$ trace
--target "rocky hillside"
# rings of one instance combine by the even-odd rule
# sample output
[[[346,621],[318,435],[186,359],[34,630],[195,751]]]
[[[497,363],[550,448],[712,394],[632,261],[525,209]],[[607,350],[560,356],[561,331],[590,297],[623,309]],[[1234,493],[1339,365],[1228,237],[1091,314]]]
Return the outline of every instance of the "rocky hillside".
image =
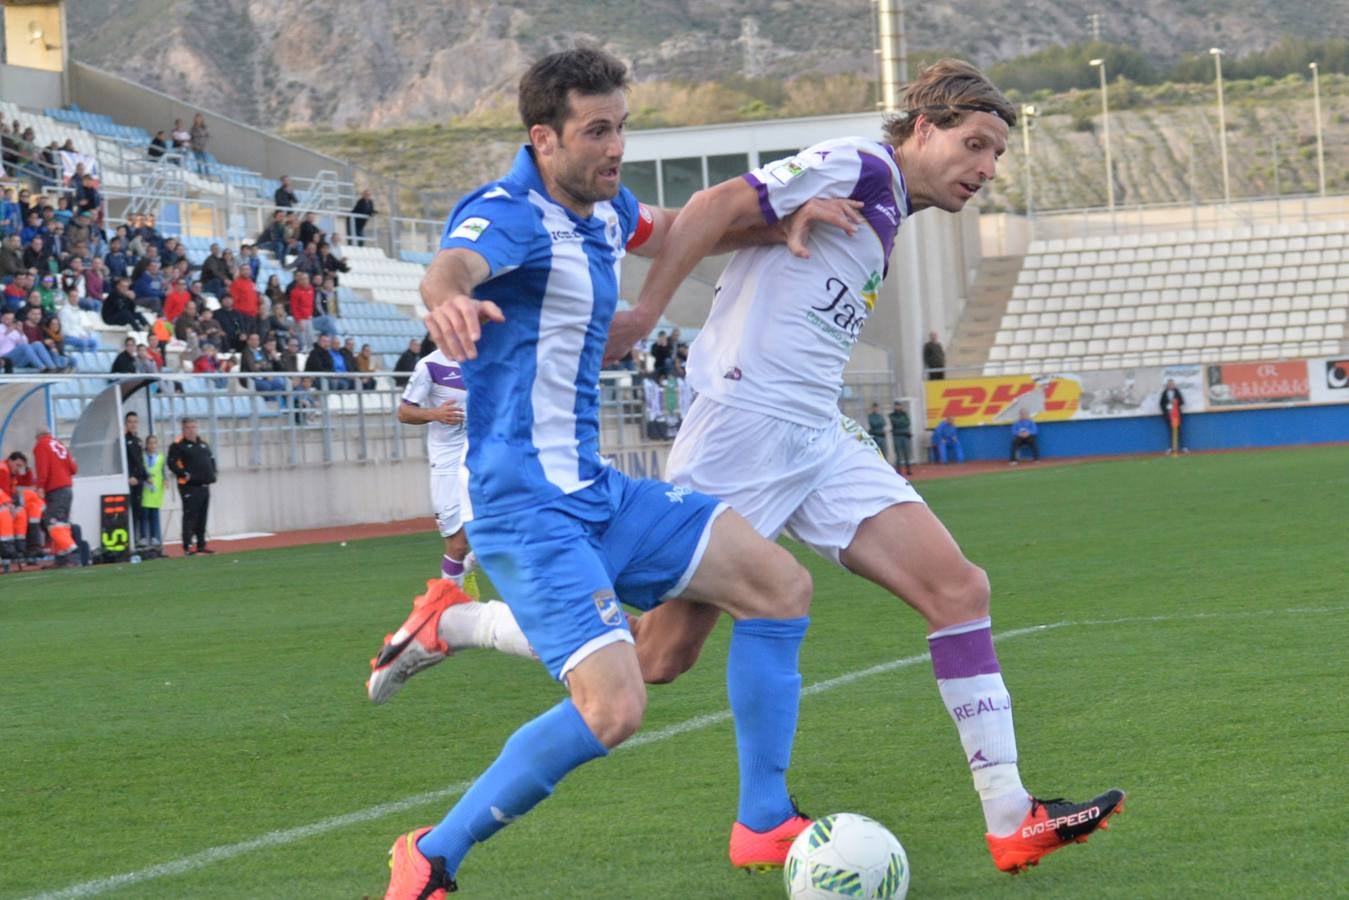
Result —
[[[376,128],[415,122],[443,121],[499,102],[533,56],[583,40],[602,45],[626,59],[640,82],[855,73],[871,75],[874,26],[871,0],[831,0],[825,3],[773,0],[461,0],[448,3],[401,0],[73,0],[69,4],[73,57],[262,127]],[[1346,20],[1346,0],[1025,0],[1016,4],[994,0],[909,0],[907,24],[911,49],[945,49],[984,65],[1092,36],[1089,14],[1100,13],[1099,34],[1103,39],[1132,43],[1161,61],[1219,43],[1234,55],[1266,48],[1283,35],[1315,39]]]

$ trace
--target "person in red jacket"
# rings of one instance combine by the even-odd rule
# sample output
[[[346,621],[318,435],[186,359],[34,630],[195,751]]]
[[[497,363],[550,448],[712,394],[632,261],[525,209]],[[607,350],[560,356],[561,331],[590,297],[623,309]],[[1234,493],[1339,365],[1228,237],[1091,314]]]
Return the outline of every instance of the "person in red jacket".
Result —
[[[8,573],[12,562],[20,557],[15,538],[16,519],[22,517],[26,527],[26,520],[22,506],[17,504],[15,498],[10,492],[9,466],[5,464],[0,464],[0,571]]]
[[[287,289],[290,312],[296,323],[301,346],[311,346],[314,341],[313,317],[314,313],[314,290],[307,273],[295,272],[295,279]]]
[[[165,296],[162,319],[172,322],[176,320],[186,308],[188,302],[193,299],[191,294],[181,279],[174,279],[171,286],[171,290]]]
[[[228,286],[229,294],[234,298],[234,308],[246,321],[244,334],[257,330],[257,323],[260,313],[259,298],[255,283],[250,276],[248,265],[240,265],[236,271],[235,276]]]
[[[78,466],[68,449],[52,435],[46,426],[38,426],[36,444],[33,449],[36,488],[46,503],[46,526],[52,542],[57,567],[66,565],[75,546],[69,521],[72,498],[73,476],[78,472]]]
[[[0,486],[13,500],[12,515],[15,558],[35,558],[41,555],[41,546],[44,542],[41,526],[46,505],[37,490],[33,473],[29,470],[27,457],[20,451],[13,451],[0,466]]]

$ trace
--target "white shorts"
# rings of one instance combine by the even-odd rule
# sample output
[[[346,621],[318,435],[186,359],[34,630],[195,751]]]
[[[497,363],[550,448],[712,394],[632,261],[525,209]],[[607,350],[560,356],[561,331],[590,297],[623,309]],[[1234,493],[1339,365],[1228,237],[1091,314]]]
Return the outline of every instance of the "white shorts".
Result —
[[[915,489],[887,463],[878,447],[860,426],[843,415],[825,428],[811,428],[763,414],[729,407],[700,395],[679,430],[668,459],[666,479],[723,500],[747,520],[758,533],[771,540],[784,531],[838,565],[840,552],[853,541],[859,524],[889,507],[901,503],[924,502]]]
[[[467,491],[468,473],[464,466],[452,468],[431,470],[430,487],[433,508],[439,532],[444,537],[448,537],[460,531],[465,523],[472,520],[472,513]]]

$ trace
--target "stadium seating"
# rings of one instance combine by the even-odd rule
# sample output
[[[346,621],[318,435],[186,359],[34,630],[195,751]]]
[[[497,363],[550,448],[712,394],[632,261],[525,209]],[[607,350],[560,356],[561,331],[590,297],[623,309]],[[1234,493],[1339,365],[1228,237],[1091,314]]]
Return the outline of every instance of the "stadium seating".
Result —
[[[1029,249],[984,368],[985,375],[1060,369],[1090,370],[1123,366],[1287,357],[1339,352],[1349,318],[1349,221],[1201,231],[1145,233],[1034,242]]]

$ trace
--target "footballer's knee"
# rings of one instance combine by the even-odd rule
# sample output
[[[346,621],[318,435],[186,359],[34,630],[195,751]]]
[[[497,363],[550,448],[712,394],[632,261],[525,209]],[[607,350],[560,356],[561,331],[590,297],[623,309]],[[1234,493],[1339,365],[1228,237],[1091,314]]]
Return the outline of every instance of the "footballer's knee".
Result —
[[[741,618],[760,618],[777,619],[798,618],[809,614],[813,586],[809,572],[784,549],[776,546],[770,564],[754,574],[751,581],[752,598]]]
[[[927,617],[932,628],[938,629],[968,622],[988,616],[990,607],[990,586],[988,576],[982,568],[966,561],[959,572],[946,579],[938,589],[927,611]]]
[[[646,694],[644,684],[624,686],[606,695],[592,695],[579,698],[574,701],[580,714],[596,738],[606,747],[611,749],[629,738],[640,728],[646,704]]]

